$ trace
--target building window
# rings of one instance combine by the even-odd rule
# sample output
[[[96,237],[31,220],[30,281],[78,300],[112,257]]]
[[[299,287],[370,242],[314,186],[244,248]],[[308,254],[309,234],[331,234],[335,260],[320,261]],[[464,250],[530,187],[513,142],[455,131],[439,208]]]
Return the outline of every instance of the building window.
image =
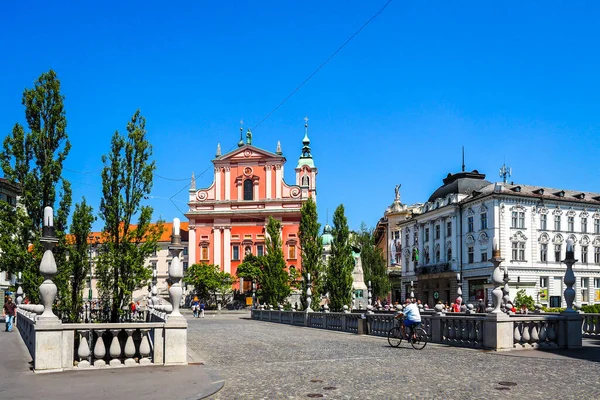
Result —
[[[305,174],[302,178],[302,186],[307,187],[309,186],[309,177],[306,175]]]
[[[473,220],[474,222],[473,216],[469,216],[467,219],[468,232],[472,232],[474,231]]]
[[[232,248],[232,260],[236,261],[240,259],[239,256],[239,246],[235,245]]]
[[[451,221],[448,221],[446,225],[447,233],[447,237],[451,237],[452,235],[452,225]]]
[[[209,250],[208,246],[202,246],[201,249],[201,260],[205,260],[203,261],[209,260]]]
[[[400,239],[400,231],[393,231],[392,234],[393,239],[398,240],[396,239]]]
[[[446,261],[449,262],[451,261],[452,257],[452,249],[449,247],[447,250],[447,257]]]
[[[540,230],[547,230],[547,215],[545,214],[541,214],[540,217]]]
[[[474,248],[473,246],[469,246],[468,249],[468,263],[474,263]]]
[[[547,262],[547,249],[548,245],[546,244],[541,244],[540,247],[540,261],[543,262]]]
[[[594,250],[594,263],[596,264],[600,264],[600,247],[595,247]]]
[[[290,245],[288,248],[288,259],[296,259],[296,246],[294,245]]]
[[[570,232],[574,232],[574,217],[569,216],[568,219],[568,231]]]
[[[183,250],[183,255],[186,256],[188,255],[188,248],[186,245]]]
[[[561,229],[561,216],[559,215],[555,215],[554,222],[554,230],[556,231],[560,231]]]
[[[405,235],[405,246],[408,247],[409,245],[409,235],[407,232]]]
[[[257,256],[259,256],[259,257],[264,255],[264,246],[262,245],[257,245]]]
[[[598,218],[594,218],[594,233],[596,234],[600,234],[600,219]]]
[[[246,256],[252,254],[252,247],[250,246],[246,246],[244,249],[244,256]]]
[[[152,255],[153,257],[157,257],[157,249],[156,247],[153,251]]]
[[[583,233],[587,233],[587,218],[581,218],[581,232]]]
[[[244,200],[253,200],[253,183],[251,179],[248,179],[244,180],[243,188],[244,196]]]
[[[183,268],[184,272],[187,271],[188,267],[188,262],[183,262]]]
[[[410,257],[407,254],[405,257],[405,268],[408,269]]]
[[[521,212],[513,211],[512,214],[512,228],[516,228],[523,229],[525,228],[525,212]]]
[[[588,290],[589,282],[589,278],[583,278],[582,276],[581,281],[581,288],[582,300],[583,302],[587,302],[589,301]]]
[[[594,278],[594,288],[596,289],[600,289],[600,278]]]
[[[511,227],[513,228],[517,228],[518,218],[518,212],[514,211],[512,213],[512,222]]]
[[[469,294],[469,301],[476,301],[480,299],[486,300],[485,291],[485,286],[487,283],[487,279],[478,279],[474,280],[468,280]]]
[[[588,246],[582,246],[581,249],[581,262],[585,264],[589,263],[588,262]]]
[[[555,256],[555,262],[560,262],[561,260],[561,244],[557,244],[554,246]]]
[[[540,287],[543,288],[547,288],[548,286],[548,278],[546,277],[540,277]]]
[[[435,239],[438,240],[440,239],[440,232],[441,228],[439,224],[438,223],[435,227]]]
[[[487,212],[483,212],[485,213],[481,213],[480,216],[481,228],[482,230],[487,229]]]
[[[429,242],[429,228],[425,228],[425,242]]]
[[[481,262],[486,262],[488,259],[488,254],[487,250],[481,252]]]
[[[525,242],[513,242],[512,245],[512,260],[515,261],[524,261],[525,259]]]
[[[439,263],[440,261],[440,251],[438,248],[435,252],[435,255],[436,263]]]

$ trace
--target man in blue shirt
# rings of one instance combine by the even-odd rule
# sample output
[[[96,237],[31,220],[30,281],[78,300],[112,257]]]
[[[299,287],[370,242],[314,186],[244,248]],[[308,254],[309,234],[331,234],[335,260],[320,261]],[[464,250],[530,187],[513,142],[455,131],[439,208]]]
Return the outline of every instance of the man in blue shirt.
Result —
[[[406,337],[405,326],[410,327],[414,325],[418,326],[421,322],[421,318],[419,309],[416,303],[412,303],[411,298],[406,298],[404,307],[403,311],[399,311],[395,316],[395,318],[404,317],[404,323],[401,328],[403,336]],[[414,332],[413,337],[414,339]]]

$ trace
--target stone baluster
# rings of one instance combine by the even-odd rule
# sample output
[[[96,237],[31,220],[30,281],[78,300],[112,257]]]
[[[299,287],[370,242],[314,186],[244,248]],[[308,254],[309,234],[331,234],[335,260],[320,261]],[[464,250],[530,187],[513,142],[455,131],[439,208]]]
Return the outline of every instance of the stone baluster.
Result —
[[[148,336],[149,334],[149,329],[140,329],[140,335],[142,336],[142,340],[140,343],[140,365],[145,365],[152,364],[152,360],[149,359],[151,350],[150,345],[150,341]]]
[[[45,250],[40,265],[39,270],[44,279],[39,289],[44,309],[43,313],[37,318],[44,320],[58,320],[58,317],[53,313],[52,308],[57,292],[57,288],[52,279],[57,272],[57,267],[52,250],[58,242],[53,224],[53,211],[51,207],[44,207],[44,216],[42,234],[40,241],[43,245]]]
[[[523,322],[523,328],[522,339],[523,345],[525,345],[530,344],[531,340],[530,332],[529,327],[529,323],[527,322]]]
[[[127,357],[124,362],[125,366],[131,366],[136,364],[136,362],[133,358],[136,352],[135,346],[132,335],[134,331],[134,329],[127,329],[125,330],[128,336],[125,344],[124,351],[125,356]]]
[[[510,300],[510,292],[509,283],[508,283],[510,279],[508,273],[508,266],[504,264],[504,274],[503,279],[504,283],[503,292],[503,303],[505,308],[505,312],[508,314],[512,314],[512,310],[509,304]]]
[[[111,329],[112,337],[111,346],[110,344],[109,353],[111,359],[109,363],[111,367],[121,366],[122,364],[119,358],[121,355],[121,348],[118,336],[120,329]]]
[[[532,324],[531,331],[531,342],[534,344],[539,344],[538,325],[539,323],[536,322]]]
[[[181,243],[180,228],[180,220],[177,218],[173,218],[173,231],[171,240],[171,244],[169,247],[172,257],[171,264],[169,268],[169,276],[171,283],[169,290],[169,296],[172,307],[172,311],[170,312],[170,316],[183,317],[179,310],[181,298],[183,293],[180,281],[183,277],[183,268],[179,258],[180,253],[183,251],[183,247]]]
[[[545,346],[548,344],[546,343],[547,337],[546,323],[542,322],[540,323],[541,327],[539,333],[539,339],[540,345]]]
[[[514,343],[517,344],[521,342],[521,333],[519,328],[521,323],[517,322],[515,322],[514,327],[513,337],[514,339]]]
[[[547,335],[548,341],[555,344],[556,336],[554,325],[554,322],[550,322],[549,324],[548,322]]]
[[[478,343],[482,343],[483,339],[483,325],[482,321],[476,321],[476,325],[477,335],[476,333],[477,341]]]
[[[104,330],[95,331],[97,335],[96,342],[94,348],[93,354],[95,359],[94,362],[94,367],[103,367],[107,365],[104,359],[106,352],[105,343],[104,345],[103,336]]]
[[[88,334],[91,339],[91,331],[82,330],[79,331],[80,337],[80,342],[78,348],[78,355],[79,359],[78,368],[89,368],[91,363],[87,360],[90,355],[90,348],[88,340]]]
[[[372,299],[372,290],[371,281],[368,281],[368,297],[367,314],[374,314],[373,310]]]
[[[500,255],[500,251],[498,247],[497,237],[494,237],[493,242],[493,256],[490,260],[494,267],[491,278],[492,283],[494,286],[492,293],[493,309],[489,312],[492,314],[498,314],[502,312],[500,308],[502,301],[502,290],[501,285],[503,281],[502,277],[502,273],[500,269],[500,265],[503,260]]]

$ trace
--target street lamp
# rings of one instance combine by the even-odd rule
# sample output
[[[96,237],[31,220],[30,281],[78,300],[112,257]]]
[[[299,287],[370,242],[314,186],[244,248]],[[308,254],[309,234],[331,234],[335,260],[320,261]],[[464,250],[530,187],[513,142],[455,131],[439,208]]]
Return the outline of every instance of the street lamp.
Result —
[[[457,297],[456,302],[462,305],[462,287],[461,274],[459,273],[456,274],[457,284]]]

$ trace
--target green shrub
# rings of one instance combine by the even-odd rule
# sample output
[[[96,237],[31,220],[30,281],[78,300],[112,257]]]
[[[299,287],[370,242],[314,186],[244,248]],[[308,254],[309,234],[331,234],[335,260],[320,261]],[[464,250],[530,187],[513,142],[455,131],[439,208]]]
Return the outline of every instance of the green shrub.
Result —
[[[526,290],[522,289],[517,292],[514,303],[516,310],[520,309],[524,304],[526,306],[528,310],[533,310],[535,307],[535,303],[532,297],[528,295],[526,295]]]
[[[581,307],[581,311],[588,313],[595,314],[600,313],[600,304],[596,304],[592,305],[586,305]]]

